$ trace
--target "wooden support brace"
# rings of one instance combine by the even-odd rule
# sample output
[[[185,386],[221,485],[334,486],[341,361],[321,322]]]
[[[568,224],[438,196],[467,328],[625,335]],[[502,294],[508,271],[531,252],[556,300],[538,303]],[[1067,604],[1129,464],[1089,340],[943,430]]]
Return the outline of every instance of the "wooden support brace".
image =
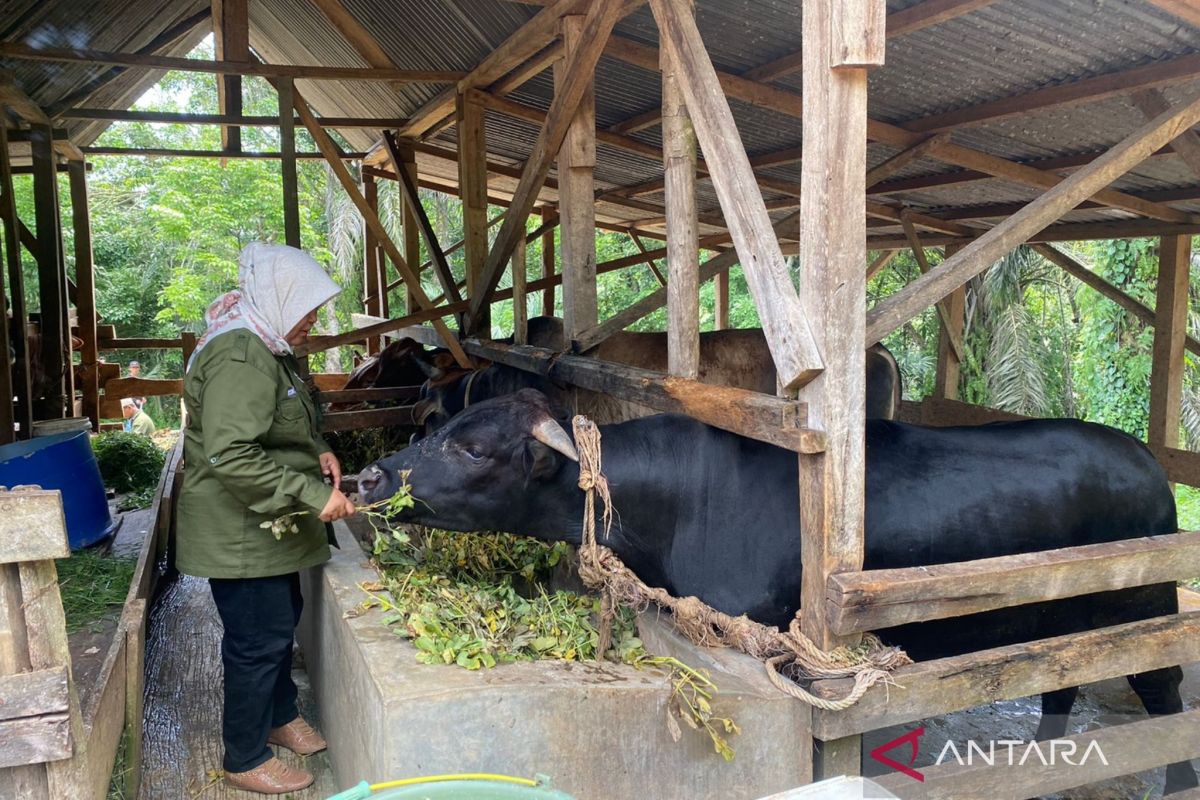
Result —
[[[678,68],[679,85],[683,93],[708,167],[761,320],[782,387],[793,392],[820,373],[823,365],[809,320],[793,287],[768,215],[718,77],[704,47],[694,20],[689,16],[685,0],[651,0],[651,4],[664,47]]]
[[[865,184],[868,189],[894,175],[910,164],[924,157],[948,140],[949,134],[937,134],[925,138],[910,146],[866,172]]]
[[[1189,278],[1191,263],[1191,236],[1162,237],[1160,244],[1151,374],[1149,420],[1147,441],[1152,450],[1179,446],[1181,405],[1185,367],[1184,348],[1188,322]]]
[[[1200,177],[1200,134],[1189,128],[1169,144],[1171,147],[1189,167],[1195,177]],[[1151,119],[1168,110],[1170,105],[1160,90],[1156,89],[1149,89],[1132,94],[1132,100],[1147,119]]]
[[[581,45],[570,58],[566,73],[555,96],[513,197],[510,216],[505,219],[488,256],[478,294],[472,298],[466,321],[468,326],[478,316],[496,285],[518,237],[525,234],[520,225],[533,208],[537,195],[549,172],[551,164],[565,140],[577,110],[592,82],[595,66],[621,10],[621,4],[616,0],[600,0],[590,5],[580,36]]]
[[[953,351],[954,358],[961,363],[964,359],[964,348],[961,336],[962,323],[961,319],[956,320],[949,300],[942,300],[935,305],[940,320],[942,333],[946,336]],[[901,215],[901,222],[904,232],[917,263],[921,274],[927,274],[931,270],[923,247],[906,209]]]
[[[868,266],[865,280],[870,281],[894,259],[899,252],[898,250],[886,250],[879,253],[873,261]]]
[[[1182,104],[1154,118],[1090,164],[1065,179],[1016,214],[992,228],[941,265],[879,304],[868,315],[867,347],[874,344],[920,312],[993,264],[996,260],[1080,203],[1092,196],[1165,144],[1200,121],[1200,98]]]
[[[487,147],[485,135],[485,116],[482,107],[470,100],[467,95],[458,94],[456,107],[457,121],[459,183],[462,206],[467,295],[473,298],[479,287],[488,253],[487,214]],[[491,327],[490,314],[485,306],[471,328],[464,330],[469,335],[489,335]]]
[[[377,214],[370,208],[350,173],[340,159],[338,148],[317,122],[307,104],[299,93],[295,93],[294,100],[296,112],[330,165],[333,172],[366,222],[373,230],[381,245],[407,283],[412,294],[423,309],[432,309],[432,303],[421,287],[418,277],[414,274],[385,229]],[[440,318],[432,318],[434,326],[459,365],[466,369],[471,366],[470,360],[453,334]]]

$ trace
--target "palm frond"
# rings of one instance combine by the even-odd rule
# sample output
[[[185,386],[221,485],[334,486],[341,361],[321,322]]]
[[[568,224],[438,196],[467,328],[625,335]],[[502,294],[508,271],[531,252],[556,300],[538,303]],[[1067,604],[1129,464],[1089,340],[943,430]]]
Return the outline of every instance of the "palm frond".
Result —
[[[1040,342],[1035,326],[1027,308],[1020,302],[1013,302],[992,315],[991,335],[986,361],[986,376],[991,406],[1002,410],[1033,416],[1045,414],[1049,406]]]

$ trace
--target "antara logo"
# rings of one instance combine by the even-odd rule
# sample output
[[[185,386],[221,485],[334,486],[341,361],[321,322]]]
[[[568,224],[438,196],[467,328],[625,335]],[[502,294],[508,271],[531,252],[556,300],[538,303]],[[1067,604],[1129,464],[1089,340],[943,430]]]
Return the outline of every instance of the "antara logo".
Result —
[[[926,729],[922,726],[882,745],[872,750],[870,756],[881,763],[918,781],[924,782],[924,774],[912,768],[919,751],[919,738],[924,735]],[[886,752],[905,744],[910,745],[911,749],[907,764],[900,763],[885,755]]]

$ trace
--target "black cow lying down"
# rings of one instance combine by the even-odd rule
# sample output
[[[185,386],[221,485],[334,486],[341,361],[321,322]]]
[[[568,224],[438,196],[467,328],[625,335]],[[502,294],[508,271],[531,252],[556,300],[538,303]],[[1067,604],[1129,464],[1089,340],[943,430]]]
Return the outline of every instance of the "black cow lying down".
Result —
[[[865,569],[928,565],[1089,544],[1176,531],[1176,509],[1164,472],[1141,442],[1112,428],[1073,420],[1044,420],[955,428],[930,428],[870,419],[866,428]],[[604,465],[617,515],[608,544],[640,578],[677,596],[694,595],[721,611],[784,627],[796,612],[800,596],[798,470],[795,453],[709,427],[679,415],[658,415],[601,427]],[[576,452],[571,437],[554,417],[544,395],[527,389],[470,407],[431,436],[366,468],[359,476],[359,490],[371,503],[395,494],[400,470],[407,470],[416,504],[400,520],[459,531],[502,530],[549,540],[580,543],[584,496],[577,486]],[[923,660],[1113,625],[1177,612],[1176,587],[1164,584],[1045,602],[878,631],[882,639]],[[1129,681],[1150,714],[1180,713],[1180,668],[1172,667],[1129,676]],[[1039,739],[1063,736],[1076,687],[1044,694]],[[1186,761],[1167,767],[1167,792],[1197,786],[1195,772]]]

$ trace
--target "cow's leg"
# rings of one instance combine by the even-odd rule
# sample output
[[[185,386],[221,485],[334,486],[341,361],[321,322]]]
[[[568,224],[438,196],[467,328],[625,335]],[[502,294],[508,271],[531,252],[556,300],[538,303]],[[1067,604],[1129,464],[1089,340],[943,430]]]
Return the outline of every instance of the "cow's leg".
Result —
[[[1179,689],[1182,678],[1181,667],[1175,666],[1127,676],[1130,685],[1142,702],[1148,714],[1153,716],[1179,713],[1184,711]],[[1185,761],[1167,765],[1164,795],[1198,786],[1197,776],[1190,762]]]
[[[1057,690],[1042,693],[1042,715],[1035,737],[1037,741],[1044,741],[1063,737],[1066,732],[1070,712],[1078,693],[1078,687],[1068,687]]]

